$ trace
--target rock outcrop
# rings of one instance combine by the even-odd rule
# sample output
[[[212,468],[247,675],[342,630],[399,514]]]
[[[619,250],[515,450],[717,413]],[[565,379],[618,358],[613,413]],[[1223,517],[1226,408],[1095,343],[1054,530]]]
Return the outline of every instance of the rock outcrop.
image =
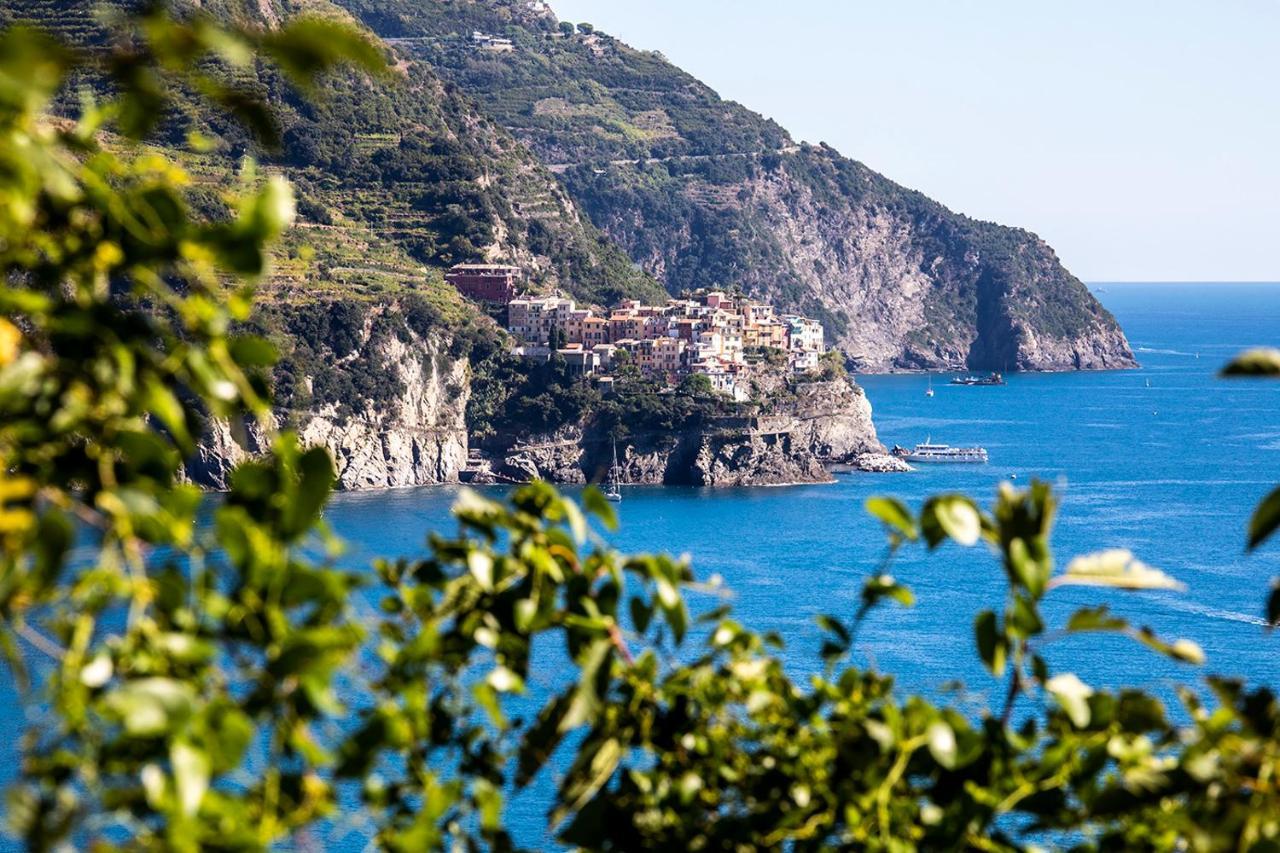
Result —
[[[460,473],[466,467],[468,442],[465,419],[468,390],[467,361],[443,356],[443,342],[434,338],[424,340],[410,333],[404,338],[389,336],[379,342],[377,355],[388,379],[401,392],[377,407],[369,403],[355,413],[343,414],[333,404],[314,412],[294,416],[296,428],[303,445],[327,447],[335,461],[339,489],[370,489],[458,482]],[[242,460],[265,449],[260,429],[214,422],[187,469],[192,481],[210,488],[225,489],[230,472]],[[369,357],[364,351],[355,357]]]
[[[871,407],[862,389],[849,380],[800,383],[792,397],[750,417],[722,418],[691,428],[667,433],[631,435],[617,445],[622,482],[633,484],[719,487],[824,482],[831,480],[827,465],[848,463],[865,454],[884,453],[871,420]],[[604,479],[612,461],[613,443],[577,424],[549,435],[535,437],[509,448],[493,466],[500,481],[525,481],[538,478],[560,483],[598,482]]]
[[[890,470],[872,463],[885,457],[871,419],[871,406],[862,389],[849,379],[801,382],[783,393],[772,388],[767,406],[754,406],[747,415],[714,418],[683,429],[632,435],[616,444],[624,483],[716,487],[828,482],[832,466],[871,470]],[[370,403],[358,412],[342,414],[333,404],[292,420],[304,445],[327,447],[335,461],[340,489],[369,489],[459,482],[469,463],[465,410],[469,393],[467,360],[446,357],[443,341],[409,336],[380,338],[377,355],[398,393],[376,408]],[[482,462],[475,482],[515,483],[541,479],[564,485],[604,481],[612,461],[614,444],[587,424],[570,424],[550,434],[525,437]],[[266,449],[264,432],[255,426],[215,422],[187,467],[192,480],[209,488],[224,489],[236,464]]]
[[[904,460],[896,456],[886,453],[877,453],[869,452],[856,455],[849,464],[849,469],[871,473],[903,473],[915,470]]]

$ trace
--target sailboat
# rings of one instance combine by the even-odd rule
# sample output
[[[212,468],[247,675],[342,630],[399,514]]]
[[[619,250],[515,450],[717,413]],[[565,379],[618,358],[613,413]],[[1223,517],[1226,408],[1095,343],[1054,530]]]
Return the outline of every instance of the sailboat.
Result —
[[[931,373],[928,378],[928,387],[926,393],[926,397],[932,398],[935,393],[932,387]]]
[[[604,496],[609,502],[621,502],[622,498],[619,486],[619,481],[620,467],[618,463],[616,448],[616,440],[613,443],[613,459],[606,484]]]

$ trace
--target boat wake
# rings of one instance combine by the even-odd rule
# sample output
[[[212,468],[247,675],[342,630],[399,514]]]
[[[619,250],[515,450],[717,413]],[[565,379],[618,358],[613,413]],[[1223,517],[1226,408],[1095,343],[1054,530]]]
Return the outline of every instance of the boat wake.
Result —
[[[1196,353],[1182,351],[1178,350],[1146,347],[1137,347],[1134,352],[1162,355],[1171,355],[1192,358],[1197,357]]]
[[[1262,627],[1266,627],[1268,623],[1262,618],[1254,615],[1216,608],[1195,602],[1176,599],[1171,599],[1166,602],[1170,608],[1185,613],[1201,616],[1220,621],[1226,621],[1247,624]]]

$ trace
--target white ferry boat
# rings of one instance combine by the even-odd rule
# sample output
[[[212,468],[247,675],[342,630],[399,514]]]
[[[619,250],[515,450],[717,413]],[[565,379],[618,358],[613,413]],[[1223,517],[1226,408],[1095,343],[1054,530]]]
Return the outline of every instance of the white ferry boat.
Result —
[[[942,444],[934,444],[927,440],[910,450],[895,445],[892,454],[909,462],[926,463],[957,463],[984,464],[988,462],[988,452],[983,447],[953,447]]]

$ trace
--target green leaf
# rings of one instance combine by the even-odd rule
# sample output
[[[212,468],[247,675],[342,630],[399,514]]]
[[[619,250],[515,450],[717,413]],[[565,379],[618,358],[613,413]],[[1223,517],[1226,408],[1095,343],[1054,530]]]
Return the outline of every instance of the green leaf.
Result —
[[[513,608],[513,615],[516,628],[520,633],[526,633],[530,631],[538,612],[538,603],[532,598],[522,598],[516,602]]]
[[[1066,673],[1050,678],[1044,687],[1052,695],[1072,722],[1078,728],[1086,728],[1092,718],[1088,700],[1095,692],[1074,674]]]
[[[487,591],[493,589],[494,581],[494,563],[491,555],[477,548],[467,552],[467,564],[469,573],[473,576],[482,589]]]
[[[571,694],[570,706],[559,721],[559,731],[566,732],[580,725],[593,721],[603,704],[599,688],[607,678],[612,646],[609,639],[602,638],[593,641],[584,653],[578,682]]]
[[[1027,540],[1021,537],[1014,537],[1007,544],[1006,556],[1014,579],[1025,588],[1037,600],[1042,597],[1047,587],[1052,570],[1052,563],[1045,548],[1030,546]]]
[[[1254,550],[1266,541],[1280,526],[1280,488],[1277,488],[1259,503],[1250,520],[1248,530],[1248,550]]]
[[[1170,645],[1170,655],[1178,660],[1195,665],[1203,665],[1206,659],[1203,649],[1199,644],[1189,639],[1182,638],[1176,641]]]
[[[524,681],[518,674],[506,667],[500,665],[490,672],[486,682],[498,693],[520,693],[524,691]]]
[[[1024,639],[1040,634],[1044,628],[1043,622],[1035,603],[1023,594],[1017,594],[1006,612],[1006,622],[1011,632],[1016,631],[1016,635]]]
[[[278,30],[267,35],[262,42],[263,51],[301,88],[308,89],[314,86],[320,76],[341,64],[351,64],[370,72],[386,71],[386,63],[381,50],[358,30],[338,21],[311,15],[305,15],[294,19]]]
[[[540,711],[535,722],[524,735],[518,752],[516,785],[521,788],[526,787],[549,759],[563,738],[565,729],[561,724],[570,710],[572,695],[561,695],[552,698]]]
[[[209,786],[210,778],[210,762],[206,753],[190,743],[180,740],[174,742],[170,749],[170,758],[180,810],[185,815],[189,817],[196,814]]]
[[[145,387],[147,408],[169,431],[178,445],[185,449],[191,448],[193,444],[187,425],[185,410],[175,394],[157,378],[150,376]]]
[[[50,509],[40,516],[38,524],[34,548],[35,564],[30,580],[34,593],[40,595],[53,586],[58,579],[65,565],[67,556],[74,540],[74,527],[67,515],[56,509]]]
[[[868,579],[864,585],[861,594],[861,608],[863,612],[874,607],[886,598],[891,598],[904,607],[914,607],[915,600],[914,595],[910,588],[898,583],[892,575],[883,574]]]
[[[104,652],[97,655],[80,670],[80,682],[91,689],[103,687],[111,678],[114,672],[111,656]]]
[[[947,769],[952,769],[956,766],[957,746],[954,730],[945,722],[940,720],[931,724],[927,730],[928,746],[930,753],[938,764]]]
[[[981,516],[975,504],[967,497],[956,495],[945,495],[930,499],[925,505],[922,515],[922,524],[928,544],[932,547],[940,544],[945,535],[964,547],[975,545],[981,536],[982,528]]]
[[[562,507],[566,520],[575,542],[580,545],[585,542],[588,530],[586,519],[581,509],[572,500],[565,498],[562,502]]]
[[[1150,628],[1145,627],[1130,633],[1130,636],[1152,649],[1178,661],[1195,665],[1200,665],[1204,663],[1205,657],[1203,650],[1197,643],[1188,639],[1180,639],[1172,643],[1167,643],[1159,638]]]
[[[1255,348],[1242,353],[1226,365],[1219,374],[1224,377],[1265,376],[1280,376],[1280,349],[1270,348]]]
[[[632,596],[629,601],[629,609],[635,631],[640,634],[644,634],[647,630],[653,614],[653,607],[645,600],[638,596]]]
[[[146,737],[160,735],[171,730],[189,717],[195,701],[193,689],[189,684],[172,679],[155,677],[129,681],[105,697],[105,705],[122,723],[126,732],[133,736]]]
[[[1108,607],[1104,605],[1096,608],[1083,608],[1076,611],[1067,622],[1066,630],[1073,633],[1090,632],[1123,632],[1130,626],[1128,622],[1122,618],[1111,616]]]
[[[236,337],[230,340],[228,345],[231,356],[237,363],[244,367],[269,367],[275,364],[278,359],[278,352],[275,346],[263,337],[245,335]]]
[[[7,111],[15,114],[34,113],[61,87],[65,74],[72,63],[72,55],[66,47],[44,33],[19,25],[10,25],[6,21],[6,27],[0,31],[0,105]]]
[[[333,462],[326,449],[317,447],[304,452],[298,462],[300,477],[295,498],[287,505],[283,532],[290,537],[300,536],[310,530],[319,517],[322,508],[330,496],[336,477]]]
[[[491,782],[482,778],[474,782],[473,795],[480,811],[481,827],[486,833],[491,833],[498,829],[501,825],[503,798],[501,791]]]
[[[588,745],[568,773],[560,791],[559,799],[560,805],[552,812],[551,821],[553,825],[559,824],[567,816],[578,810],[606,784],[623,756],[623,746],[617,739],[609,738],[594,745]]]
[[[584,508],[599,519],[606,530],[613,531],[618,530],[618,520],[614,507],[595,486],[589,486],[583,491],[582,498]]]
[[[892,531],[902,535],[906,539],[913,541],[917,539],[919,534],[913,517],[908,507],[900,500],[890,497],[872,497],[865,502],[864,506],[867,512],[881,521]]]
[[[975,621],[975,636],[981,659],[989,671],[998,678],[1005,670],[1007,649],[1005,639],[999,631],[996,614],[989,609],[980,613]]]
[[[851,636],[849,632],[840,620],[833,616],[820,614],[815,617],[815,622],[825,631],[835,634],[839,641],[847,647],[851,640]]]

